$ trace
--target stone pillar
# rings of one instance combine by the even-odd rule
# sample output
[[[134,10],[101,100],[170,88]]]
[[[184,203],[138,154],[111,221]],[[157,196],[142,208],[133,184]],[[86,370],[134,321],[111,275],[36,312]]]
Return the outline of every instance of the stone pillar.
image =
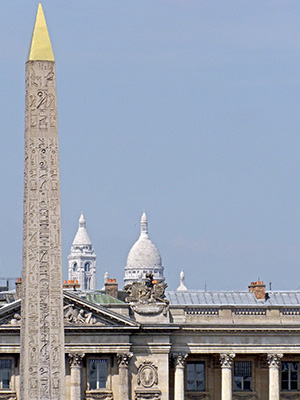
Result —
[[[82,360],[85,354],[81,353],[70,353],[69,356],[70,367],[71,373],[71,391],[70,389],[71,396],[70,400],[81,400],[81,374]]]
[[[117,360],[119,368],[119,398],[123,400],[130,400],[129,387],[129,377],[128,372],[129,368],[129,364],[132,357],[132,353],[119,353],[121,354],[117,354]]]
[[[25,138],[23,224],[23,250],[21,320],[20,350],[20,400],[65,400],[65,357],[62,276],[61,239],[60,192],[56,92],[56,74],[54,57],[41,3],[39,5],[28,58],[26,65]]]
[[[283,356],[283,354],[268,354],[267,356],[269,367],[269,400],[280,400],[280,361]]]
[[[184,375],[185,361],[187,357],[187,354],[180,353],[178,354],[174,354],[175,365],[174,394],[174,400],[184,400]]]
[[[232,370],[233,360],[235,356],[235,354],[220,354],[220,360],[222,372],[221,394],[221,400],[232,400]]]

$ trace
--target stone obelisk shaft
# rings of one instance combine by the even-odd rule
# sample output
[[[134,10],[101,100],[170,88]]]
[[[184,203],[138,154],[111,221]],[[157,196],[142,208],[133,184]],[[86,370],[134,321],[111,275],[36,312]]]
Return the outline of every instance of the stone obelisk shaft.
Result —
[[[39,7],[29,56],[26,66],[25,144],[24,191],[23,250],[21,344],[21,387],[20,400],[63,400],[65,389],[64,377],[65,371],[62,280],[61,240],[60,191],[58,145],[55,62],[41,4]]]

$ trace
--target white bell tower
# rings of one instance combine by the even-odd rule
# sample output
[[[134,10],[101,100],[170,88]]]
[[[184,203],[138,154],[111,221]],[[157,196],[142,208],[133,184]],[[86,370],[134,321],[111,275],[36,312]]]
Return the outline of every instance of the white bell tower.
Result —
[[[86,227],[86,221],[82,212],[79,219],[79,225],[78,230],[73,241],[68,259],[68,280],[77,280],[80,285],[81,290],[96,290],[96,256],[93,249],[92,244],[87,232]]]

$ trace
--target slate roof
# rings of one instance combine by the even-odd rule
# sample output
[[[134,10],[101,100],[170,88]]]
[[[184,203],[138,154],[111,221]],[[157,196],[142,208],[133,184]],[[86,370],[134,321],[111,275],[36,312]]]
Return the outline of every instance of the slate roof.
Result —
[[[166,297],[170,302],[171,305],[186,305],[190,306],[194,305],[203,306],[224,306],[228,305],[239,306],[300,306],[300,291],[268,291],[266,295],[266,300],[257,300],[253,294],[246,291],[192,291],[189,290],[185,291],[166,291]]]

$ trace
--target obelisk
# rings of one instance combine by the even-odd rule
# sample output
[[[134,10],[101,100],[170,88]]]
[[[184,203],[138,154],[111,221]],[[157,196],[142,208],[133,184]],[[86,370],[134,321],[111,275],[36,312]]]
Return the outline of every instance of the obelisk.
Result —
[[[39,4],[26,67],[25,133],[24,197],[23,232],[23,245],[21,341],[20,400],[63,400],[65,391],[65,369],[62,276],[61,241],[60,190],[57,117],[55,61],[44,15],[41,4]]]

